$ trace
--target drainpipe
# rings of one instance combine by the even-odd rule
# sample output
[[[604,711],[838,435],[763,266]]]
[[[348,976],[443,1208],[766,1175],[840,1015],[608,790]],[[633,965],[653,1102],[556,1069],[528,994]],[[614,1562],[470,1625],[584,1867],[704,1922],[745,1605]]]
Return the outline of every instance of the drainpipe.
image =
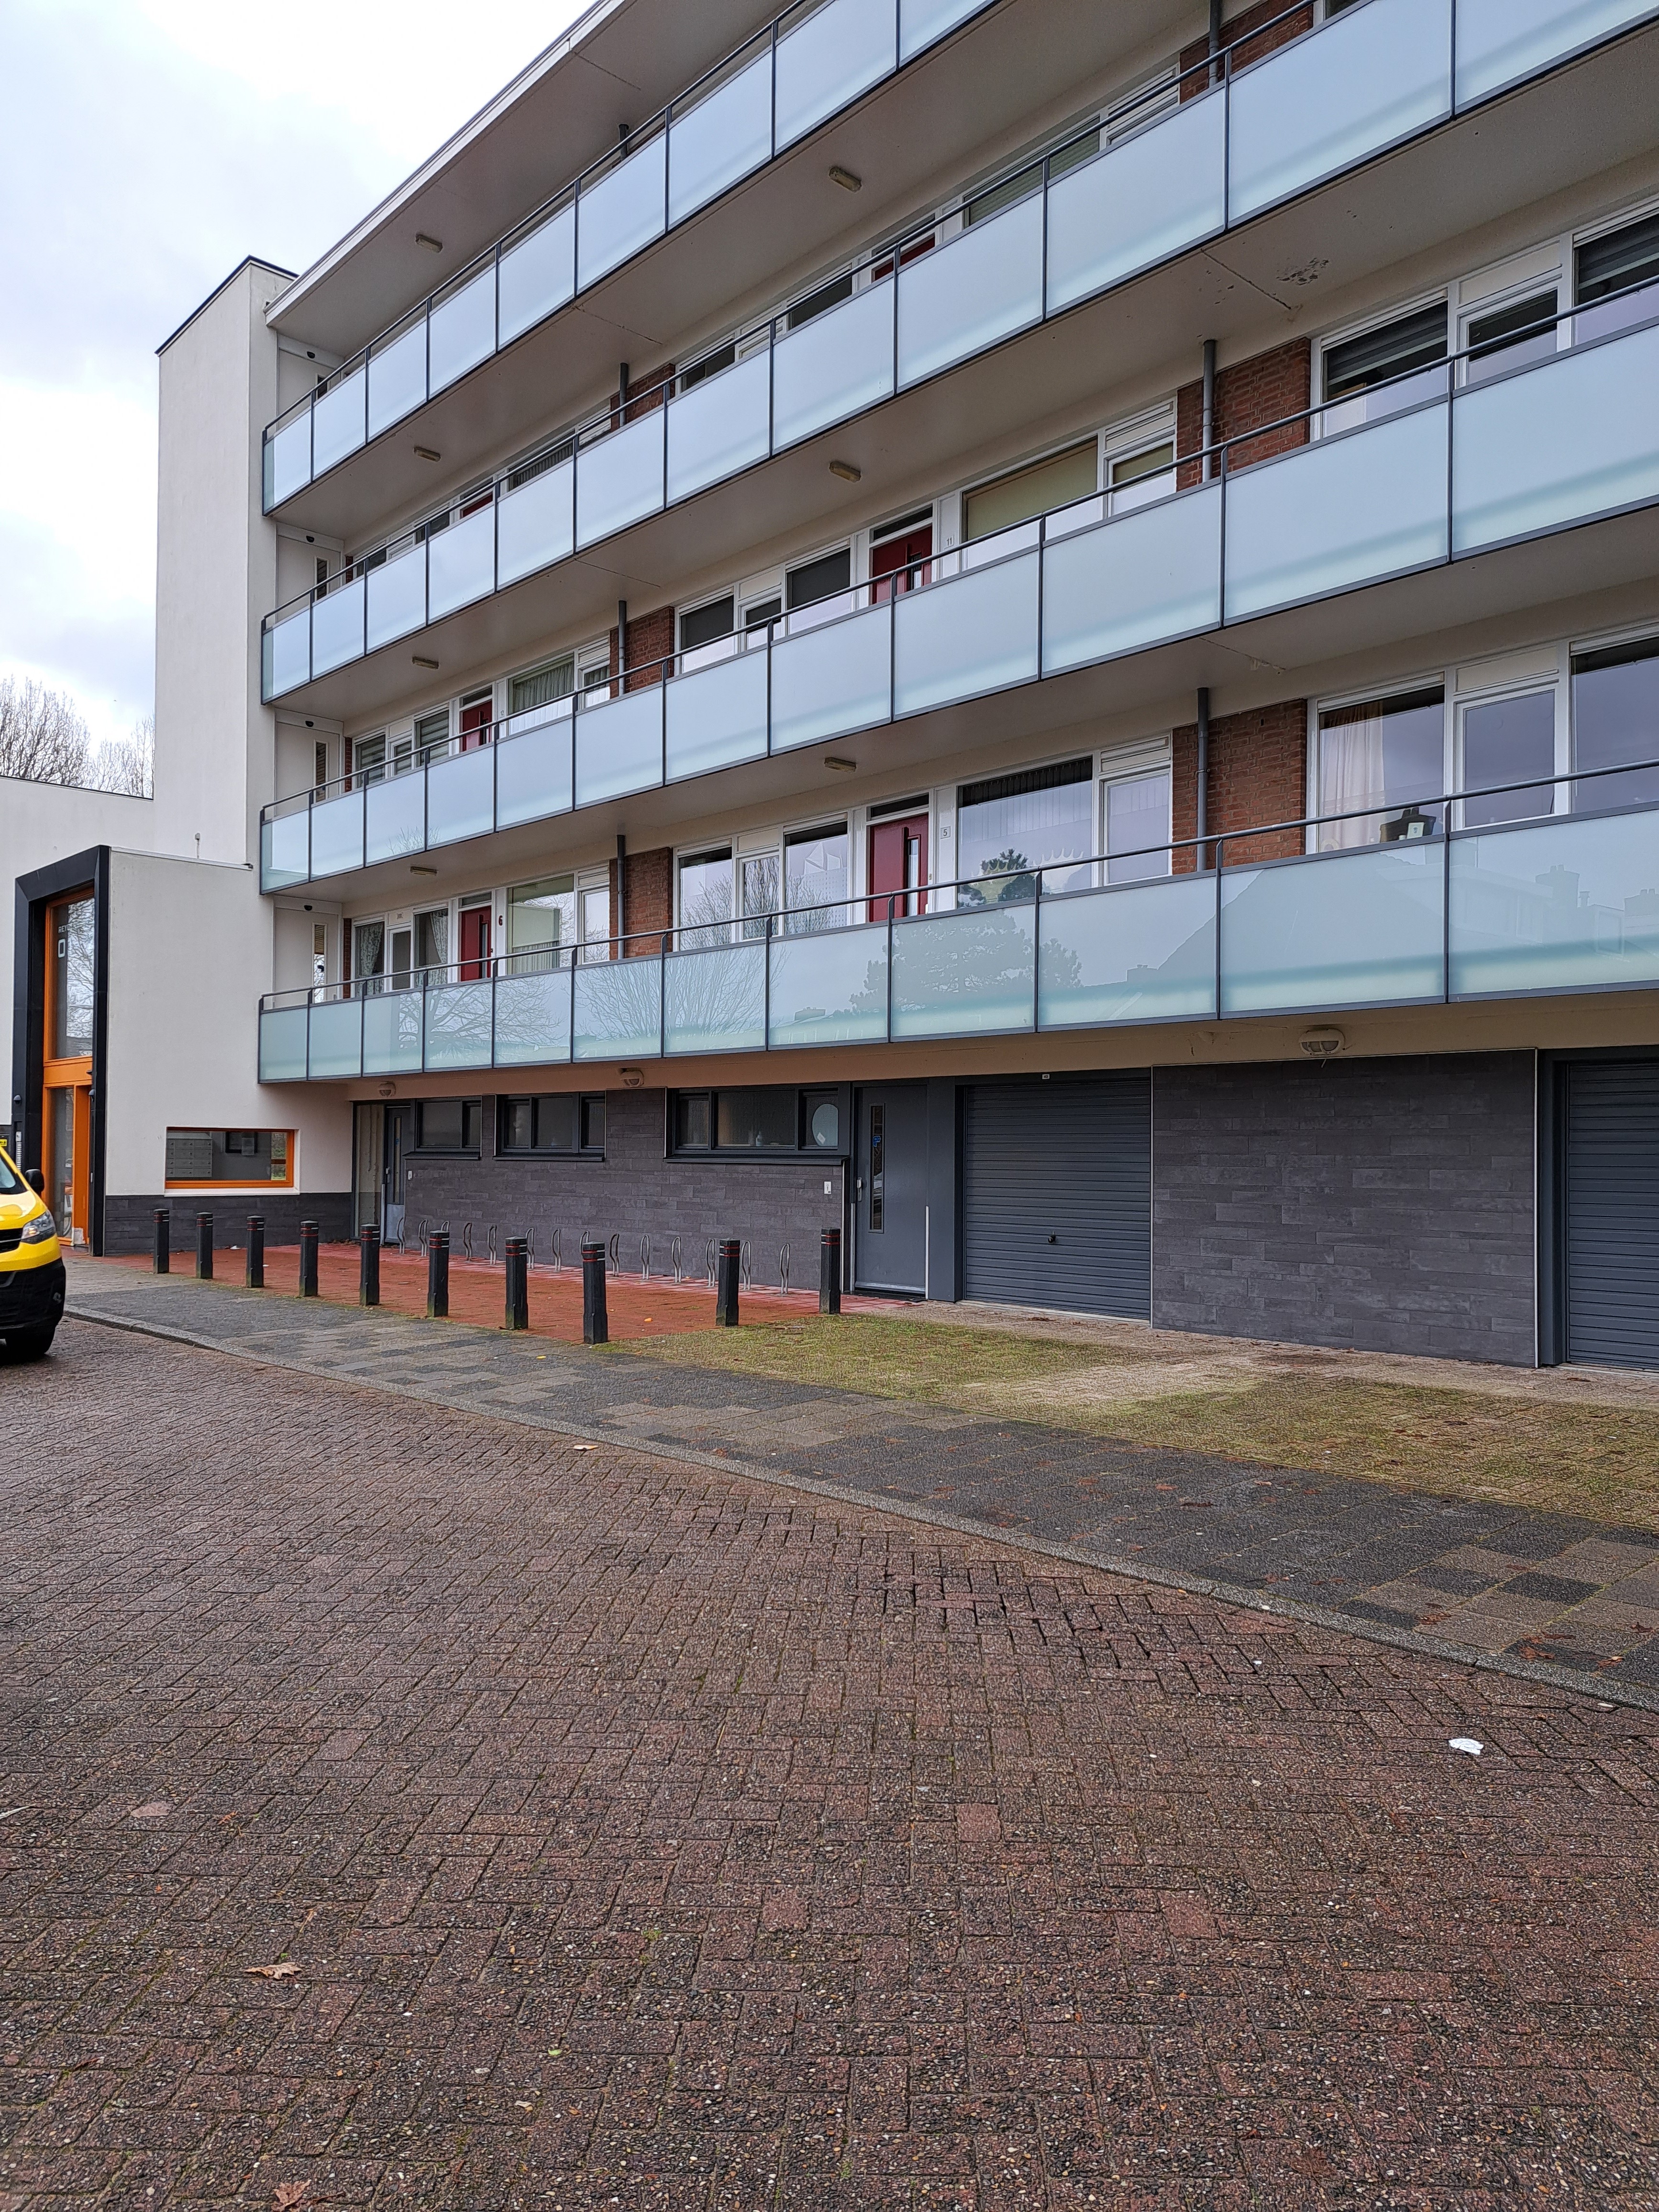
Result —
[[[1207,48],[1210,59],[1208,82],[1212,85],[1218,82],[1222,73],[1217,64],[1222,46],[1222,21],[1224,0],[1210,0]]]
[[[1197,785],[1194,831],[1198,839],[1196,866],[1200,872],[1208,871],[1209,854],[1206,840],[1207,833],[1207,788],[1210,726],[1210,692],[1206,686],[1197,690]]]
[[[1201,380],[1201,445],[1203,451],[1202,477],[1205,482],[1210,481],[1217,472],[1213,450],[1215,416],[1216,343],[1212,338],[1203,343]]]
[[[624,957],[626,952],[626,921],[625,883],[626,842],[624,834],[618,832],[617,839],[617,859],[616,932],[618,941],[618,957]]]
[[[617,605],[617,696],[620,696],[624,687],[623,681],[628,667],[628,601],[619,599]]]

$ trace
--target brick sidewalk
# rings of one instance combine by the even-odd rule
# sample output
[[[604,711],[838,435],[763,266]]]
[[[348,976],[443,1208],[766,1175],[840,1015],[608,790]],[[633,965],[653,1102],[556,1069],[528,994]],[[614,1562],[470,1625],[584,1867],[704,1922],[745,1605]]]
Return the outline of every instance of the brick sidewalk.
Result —
[[[1637,1712],[779,1489],[329,1381],[70,1322],[53,1361],[3,1378],[13,1449],[0,1464],[0,1582],[11,1686],[0,1769],[0,2205],[35,2209],[299,2204],[815,2212],[1376,2206],[1451,2212],[1659,2204],[1653,1912],[1659,1719]]]

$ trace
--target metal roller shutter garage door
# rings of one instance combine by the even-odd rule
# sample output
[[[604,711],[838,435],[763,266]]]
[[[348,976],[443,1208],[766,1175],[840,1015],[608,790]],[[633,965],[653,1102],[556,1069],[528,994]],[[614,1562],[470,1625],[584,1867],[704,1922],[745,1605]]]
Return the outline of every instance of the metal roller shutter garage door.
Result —
[[[1659,1060],[1574,1062],[1567,1066],[1565,1146],[1566,1354],[1568,1360],[1659,1368]]]
[[[1150,1315],[1150,1075],[1140,1072],[1079,1079],[1030,1079],[964,1085],[963,1105],[963,1267],[964,1295],[970,1298],[1145,1319]]]

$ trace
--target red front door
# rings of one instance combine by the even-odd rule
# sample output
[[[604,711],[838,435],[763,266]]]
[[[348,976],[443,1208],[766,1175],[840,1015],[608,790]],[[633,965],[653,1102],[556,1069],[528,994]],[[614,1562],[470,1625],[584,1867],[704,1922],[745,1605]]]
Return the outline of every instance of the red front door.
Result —
[[[870,920],[878,922],[887,920],[890,899],[895,917],[926,912],[927,905],[928,817],[923,813],[872,825],[869,835]]]
[[[489,742],[491,724],[492,700],[489,696],[462,704],[459,725],[459,744],[462,753],[476,749]]]
[[[929,580],[933,530],[930,523],[876,544],[871,550],[872,600],[875,604],[927,584]]]
[[[459,981],[477,981],[487,979],[490,972],[491,948],[491,915],[489,907],[464,909],[459,918]]]

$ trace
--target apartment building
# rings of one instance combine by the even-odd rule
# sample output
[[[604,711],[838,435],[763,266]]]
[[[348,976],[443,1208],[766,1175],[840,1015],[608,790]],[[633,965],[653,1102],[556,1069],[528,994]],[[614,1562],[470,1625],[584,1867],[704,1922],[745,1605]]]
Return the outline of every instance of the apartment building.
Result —
[[[1231,11],[1181,0],[805,0],[774,20],[745,5],[607,0],[303,276],[247,264],[163,349],[157,793],[171,752],[214,829],[212,896],[115,896],[128,856],[92,839],[19,886],[15,1105],[27,1148],[49,1142],[56,915],[85,878],[86,1004],[110,1030],[88,1235],[115,1249],[182,1190],[401,1239],[531,1232],[540,1260],[604,1233],[621,1265],[701,1271],[710,1237],[743,1236],[756,1280],[815,1280],[820,1230],[841,1227],[850,1288],[1117,1315],[1195,1331],[1499,1360],[1659,1363],[1659,9],[1615,0],[1311,0]],[[203,881],[173,817],[167,882]]]

